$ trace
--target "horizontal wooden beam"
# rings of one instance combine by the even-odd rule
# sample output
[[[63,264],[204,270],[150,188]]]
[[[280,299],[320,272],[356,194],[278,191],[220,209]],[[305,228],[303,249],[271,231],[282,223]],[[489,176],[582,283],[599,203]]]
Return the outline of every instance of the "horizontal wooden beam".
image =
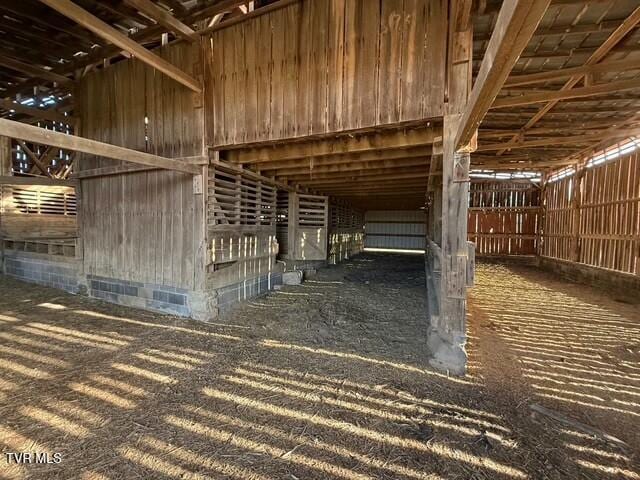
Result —
[[[26,176],[0,176],[0,185],[12,185],[27,186],[31,185],[38,186],[63,186],[74,187],[78,184],[76,180],[66,180],[54,179],[46,177]]]
[[[67,116],[51,110],[45,110],[37,108],[24,106],[24,105],[5,99],[0,99],[0,107],[6,110],[13,110],[17,113],[28,115],[35,118],[63,123],[63,124],[76,125],[77,119],[72,116]]]
[[[4,55],[0,55],[0,66],[2,66],[38,78],[51,81],[62,84],[72,81],[66,77],[37,66],[33,65],[8,57]]]
[[[594,135],[583,135],[564,137],[553,137],[533,140],[514,142],[503,142],[491,144],[479,145],[476,151],[486,151],[506,149],[517,149],[549,146],[553,147],[557,145],[575,145],[577,149],[582,145],[590,142],[603,140],[606,136],[601,133]],[[638,134],[639,130],[629,130],[621,129],[616,132],[612,132],[608,135],[613,135],[609,138],[618,138]]]
[[[263,162],[270,162],[339,154],[358,153],[403,148],[424,146],[433,144],[437,136],[441,134],[440,130],[433,127],[426,128],[376,133],[322,140],[318,140],[307,142],[297,142],[284,145],[228,150],[225,157],[229,162],[244,164],[257,164]]]
[[[638,89],[640,88],[640,79],[634,79],[628,80],[571,89],[518,96],[501,98],[495,101],[491,107],[492,109],[505,108],[545,102],[557,101],[574,98],[581,98],[600,95],[620,91]]]
[[[477,129],[492,103],[500,91],[511,70],[532,36],[548,7],[550,0],[510,0],[502,4],[492,35],[482,61],[479,73],[474,84],[469,100],[461,118],[454,145],[455,150],[468,149]]]
[[[540,83],[562,79],[578,75],[584,75],[600,73],[624,71],[636,69],[640,69],[640,59],[631,60],[617,61],[585,65],[571,68],[567,68],[536,73],[510,76],[504,84],[504,88],[510,88],[518,86]]]
[[[313,181],[325,179],[329,180],[334,179],[342,180],[346,178],[356,180],[360,178],[365,178],[371,176],[383,176],[386,178],[393,179],[400,175],[407,173],[414,173],[419,176],[427,171],[428,165],[425,164],[416,166],[369,169],[365,170],[341,172],[330,172],[310,174],[302,174],[282,176],[276,178],[285,178],[290,181]]]
[[[314,165],[311,169],[310,166],[294,168],[282,169],[271,171],[272,174],[278,176],[290,176],[299,175],[314,176],[319,174],[332,173],[340,173],[356,171],[368,171],[372,169],[392,169],[410,166],[420,166],[425,167],[429,165],[430,157],[417,157],[415,158],[407,158],[370,162],[347,164],[323,165],[318,166]]]
[[[331,155],[315,157],[301,158],[290,160],[263,162],[256,166],[261,171],[269,171],[292,168],[312,168],[328,166],[347,165],[356,165],[364,163],[375,163],[397,159],[422,158],[428,159],[431,155],[432,149],[431,145],[411,148],[390,149],[379,151],[369,151],[356,153]]]
[[[199,82],[178,68],[140,45],[128,37],[82,8],[74,3],[70,0],[39,0],[43,3],[110,42],[173,79],[189,88],[195,92],[200,93],[202,89]]]
[[[0,135],[44,145],[48,145],[68,150],[134,163],[193,174],[200,174],[202,168],[196,165],[188,164],[172,159],[158,156],[77,136],[62,133],[37,127],[6,119],[0,119]]]
[[[305,180],[300,182],[310,186],[315,185],[314,186],[332,184],[357,184],[374,181],[378,182],[399,181],[416,181],[420,179],[425,179],[429,177],[429,172],[425,170],[426,171],[420,173],[414,172],[393,175],[381,174],[363,175],[356,178],[346,177],[332,178],[334,179]]]
[[[195,42],[199,37],[194,30],[175,17],[168,11],[155,4],[150,0],[125,0],[125,3],[147,16],[170,31],[172,31],[182,38],[190,42]]]

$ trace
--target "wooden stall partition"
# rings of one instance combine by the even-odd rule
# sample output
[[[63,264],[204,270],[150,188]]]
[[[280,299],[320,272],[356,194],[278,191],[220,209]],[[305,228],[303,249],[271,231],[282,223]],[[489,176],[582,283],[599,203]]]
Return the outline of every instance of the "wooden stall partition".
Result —
[[[441,19],[446,17],[447,3],[443,0],[417,0],[409,2],[390,0],[302,0],[286,7],[211,33],[204,41],[206,126],[208,145],[219,146],[278,140],[429,119],[441,116],[444,87],[446,28]]]
[[[197,290],[204,287],[204,239],[205,224],[202,188],[194,184],[194,176],[184,173],[140,167],[89,155],[82,155],[78,164],[81,187],[79,215],[84,254],[85,274]],[[81,134],[85,137],[171,158],[203,155],[203,117],[200,96],[136,59],[131,59],[87,75],[80,83],[78,94],[82,115]],[[198,73],[199,48],[187,43],[168,46],[158,50],[158,54],[184,71]],[[203,179],[196,176],[196,183]]]
[[[530,182],[506,181],[481,181],[473,180],[470,186],[468,223],[468,240],[476,244],[476,255],[480,256],[501,255],[533,255],[537,254],[538,232],[541,216],[540,197],[540,186]]]
[[[289,241],[287,258],[292,260],[307,261],[326,261],[328,253],[328,238],[329,210],[328,197],[323,196],[289,192],[288,221],[288,237]]]
[[[0,238],[15,240],[42,239],[74,239],[77,235],[76,206],[76,198],[75,189],[69,186],[37,185],[11,185],[5,184],[0,186]]]
[[[276,256],[278,252],[278,243],[276,237],[276,186],[259,177],[237,167],[215,164],[209,167],[207,201],[207,289],[215,289],[266,276],[276,271]]]
[[[332,200],[329,205],[329,230],[328,259],[330,264],[336,264],[349,258],[363,251],[364,247],[364,214],[361,210],[355,209],[344,201],[336,200]]]

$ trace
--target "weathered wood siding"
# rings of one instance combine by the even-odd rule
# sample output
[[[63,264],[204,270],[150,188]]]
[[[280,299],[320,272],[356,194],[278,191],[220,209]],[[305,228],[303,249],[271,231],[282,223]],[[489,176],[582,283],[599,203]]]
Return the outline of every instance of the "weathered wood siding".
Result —
[[[507,181],[472,181],[470,187],[470,192],[468,222],[468,240],[475,243],[477,256],[500,255],[536,255],[538,246],[538,233],[541,221],[540,192],[540,187],[530,183]]]
[[[177,172],[157,170],[83,179],[81,183],[80,227],[83,244],[85,273],[113,278],[188,288],[197,288],[203,277],[204,239],[205,220],[203,195],[194,195],[193,176]],[[82,81],[79,92],[82,115],[82,136],[172,158],[202,155],[203,118],[200,97],[171,79],[136,60],[128,60],[88,76]],[[192,74],[196,74],[199,50],[194,46],[180,44],[164,48],[158,53],[175,65]],[[116,165],[120,162],[83,155],[78,166],[80,171]]]
[[[545,213],[541,256],[581,263],[592,266],[640,275],[640,154],[636,151],[595,166],[546,185],[544,197]]]
[[[442,0],[303,0],[290,6],[212,33],[204,43],[206,120],[207,144],[218,146],[282,139],[364,128],[441,116],[444,93],[444,72],[446,23],[446,2]]]

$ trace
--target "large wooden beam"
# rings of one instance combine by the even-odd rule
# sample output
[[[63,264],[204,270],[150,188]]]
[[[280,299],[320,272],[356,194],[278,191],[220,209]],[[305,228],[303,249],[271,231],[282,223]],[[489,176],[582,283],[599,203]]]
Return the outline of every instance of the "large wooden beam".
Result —
[[[201,174],[201,167],[176,160],[105,143],[41,128],[6,119],[0,119],[0,135],[44,145],[49,145],[68,150],[134,163],[193,174]]]
[[[378,162],[399,159],[419,158],[417,157],[427,158],[431,156],[432,149],[430,145],[411,148],[402,148],[394,150],[371,151],[347,154],[341,154],[317,157],[302,158],[290,160],[266,162],[261,162],[258,166],[260,171],[265,171],[302,168],[313,169],[320,167],[336,165],[349,165],[349,166],[372,162]]]
[[[421,165],[396,168],[381,168],[344,172],[332,172],[309,175],[288,175],[278,176],[275,178],[285,177],[290,181],[320,182],[325,181],[347,182],[369,177],[376,177],[385,179],[406,178],[412,178],[403,175],[413,173],[418,177],[423,175],[426,171],[426,164]]]
[[[582,66],[529,74],[510,76],[505,83],[504,87],[506,88],[558,80],[564,78],[572,77],[578,75],[587,75],[597,73],[613,72],[640,69],[640,59],[632,60],[615,61],[590,65],[582,65]]]
[[[495,101],[491,107],[493,109],[502,108],[506,108],[531,104],[577,98],[582,98],[629,90],[640,89],[640,80],[634,79],[590,86],[552,92],[546,92],[517,96],[501,98]]]
[[[0,107],[6,110],[10,110],[36,118],[57,122],[65,124],[74,125],[77,123],[77,118],[70,116],[65,116],[55,111],[38,109],[39,108],[28,107],[10,100],[4,99],[0,99]]]
[[[271,146],[229,150],[226,154],[226,159],[234,163],[249,164],[287,160],[310,157],[323,156],[339,154],[355,153],[424,146],[432,144],[439,133],[439,129],[431,127],[427,128],[365,134],[354,137],[343,137],[332,139],[293,143],[282,146]]]
[[[46,177],[15,176],[0,176],[0,185],[14,185],[27,186],[31,185],[44,186],[67,186],[74,187],[78,184],[76,180],[66,180],[54,179]]]
[[[371,169],[393,169],[410,166],[427,166],[430,160],[430,156],[422,156],[424,157],[408,158],[349,164],[315,165],[311,168],[308,166],[293,168],[279,169],[269,173],[277,176],[285,176],[289,177],[297,175],[311,177],[313,177],[319,174],[348,172],[357,171],[367,171]]]
[[[41,162],[40,158],[26,145],[24,141],[18,139],[18,143],[22,150],[30,157],[32,161],[38,168],[42,173],[44,175],[52,179],[52,176],[45,165]]]
[[[202,91],[200,84],[192,77],[170,63],[156,55],[121,33],[109,25],[69,0],[39,0],[43,3],[88,29],[97,35],[114,44],[144,62],[194,91],[198,93]]]
[[[170,31],[172,31],[189,42],[195,42],[198,36],[194,30],[179,20],[166,10],[157,5],[150,0],[125,0],[125,3],[136,9]]]
[[[490,40],[468,102],[462,115],[455,143],[456,149],[466,148],[471,142],[477,129],[489,108],[501,89],[521,53],[531,38],[548,7],[550,0],[512,0],[504,2],[498,16],[497,22]]]

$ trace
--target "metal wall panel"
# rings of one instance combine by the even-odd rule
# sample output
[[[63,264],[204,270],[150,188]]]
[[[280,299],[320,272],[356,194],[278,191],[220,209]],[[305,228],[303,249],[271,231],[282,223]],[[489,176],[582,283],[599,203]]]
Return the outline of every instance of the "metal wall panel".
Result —
[[[368,211],[365,215],[365,248],[407,249],[414,250],[423,250],[425,246],[425,213],[421,210],[414,211]]]

